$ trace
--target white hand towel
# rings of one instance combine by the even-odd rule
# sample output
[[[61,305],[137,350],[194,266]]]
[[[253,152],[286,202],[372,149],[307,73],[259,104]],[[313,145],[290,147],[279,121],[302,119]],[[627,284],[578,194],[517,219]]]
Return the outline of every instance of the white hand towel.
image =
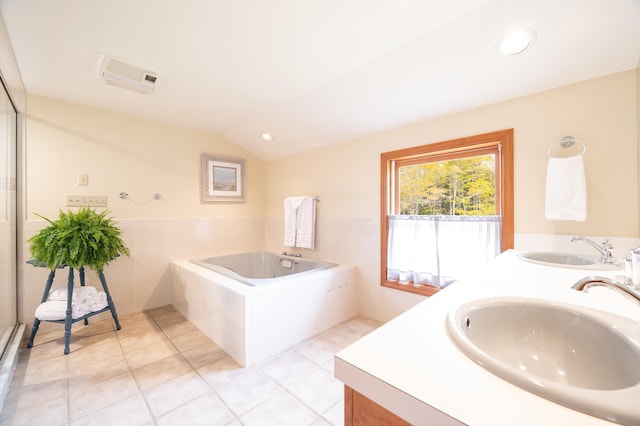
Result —
[[[288,197],[284,199],[284,245],[290,247],[295,247],[296,245],[297,211],[307,197]]]
[[[36,318],[42,321],[61,320],[65,319],[67,305],[67,301],[48,301],[41,304],[36,308],[35,315]]]
[[[64,320],[66,316],[67,301],[48,301],[39,305],[35,312],[35,317],[42,321]],[[89,313],[92,312],[88,304],[84,303],[72,303],[72,319],[80,318]],[[105,296],[105,305],[106,303],[106,294]]]
[[[107,307],[108,305],[106,294],[105,292],[98,292],[95,301],[91,304],[89,306],[90,310],[93,312],[99,311]]]
[[[95,287],[91,286],[82,286],[74,288],[74,301],[78,303],[84,303],[88,305],[93,303],[97,297],[98,292]]]
[[[296,247],[314,249],[315,235],[315,220],[316,216],[315,211],[315,202],[313,197],[305,197],[297,212],[296,223]]]
[[[66,286],[64,287],[57,287],[50,290],[47,301],[66,301],[67,299],[67,288]]]
[[[72,306],[72,318],[75,319],[80,318],[91,312],[91,310],[88,304],[84,303],[74,303]]]
[[[95,287],[91,286],[81,286],[73,288],[73,295],[72,302],[77,303],[87,303],[91,304],[97,296],[97,291]],[[66,287],[58,287],[54,288],[50,291],[47,301],[67,301],[68,288]]]
[[[587,200],[586,181],[584,169],[583,157],[581,155],[564,158],[549,158],[547,172],[546,188],[545,211],[545,215],[547,219],[556,220],[566,220],[585,221],[587,216]]]

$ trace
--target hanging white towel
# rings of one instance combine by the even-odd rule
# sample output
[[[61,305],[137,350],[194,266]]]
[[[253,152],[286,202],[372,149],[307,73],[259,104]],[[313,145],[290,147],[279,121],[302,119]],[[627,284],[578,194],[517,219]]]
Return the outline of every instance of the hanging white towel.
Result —
[[[545,215],[547,219],[556,220],[564,220],[585,221],[587,216],[587,199],[586,182],[583,159],[582,155],[563,158],[549,158],[547,172],[546,188],[545,211]]]
[[[313,197],[305,197],[300,207],[298,208],[296,220],[296,247],[310,249],[314,249],[315,231],[315,201]]]
[[[315,201],[313,197],[309,196],[300,196],[298,197],[287,197],[284,201],[284,245],[290,247],[308,248],[313,250],[315,241]]]
[[[296,241],[297,217],[297,211],[307,197],[302,196],[300,197],[288,197],[284,199],[284,245],[290,247],[296,247]]]

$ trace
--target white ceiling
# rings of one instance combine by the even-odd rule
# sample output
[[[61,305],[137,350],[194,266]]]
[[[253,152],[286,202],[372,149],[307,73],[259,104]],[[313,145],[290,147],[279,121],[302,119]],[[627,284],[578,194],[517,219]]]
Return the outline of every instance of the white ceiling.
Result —
[[[0,7],[27,92],[208,131],[220,135],[266,161],[369,135],[420,120],[441,116],[588,79],[635,68],[640,57],[640,0],[131,0],[0,0]],[[105,85],[98,77],[98,59],[102,52],[161,71],[162,78],[155,93],[144,95]],[[506,31],[521,26],[534,28],[538,35],[533,49],[518,57],[500,57],[495,51],[495,43]],[[268,143],[259,138],[262,132],[272,132],[277,141]]]

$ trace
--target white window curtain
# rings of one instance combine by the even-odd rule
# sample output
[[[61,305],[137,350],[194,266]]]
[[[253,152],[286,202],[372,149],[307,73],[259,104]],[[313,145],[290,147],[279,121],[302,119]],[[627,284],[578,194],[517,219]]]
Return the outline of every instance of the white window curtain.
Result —
[[[411,281],[415,284],[429,284],[439,287],[444,287],[459,278],[463,271],[473,271],[500,253],[502,221],[500,216],[432,216],[388,215],[388,238],[387,279],[403,282]]]

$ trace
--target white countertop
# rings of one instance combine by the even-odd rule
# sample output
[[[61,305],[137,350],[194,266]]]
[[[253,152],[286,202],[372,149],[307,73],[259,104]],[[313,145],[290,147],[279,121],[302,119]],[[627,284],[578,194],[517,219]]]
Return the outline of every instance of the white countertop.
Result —
[[[543,266],[518,260],[516,251],[510,250],[500,255],[475,277],[462,280],[431,297],[338,353],[335,358],[335,376],[347,385],[413,424],[530,425],[603,425],[612,423],[570,409],[530,393],[497,377],[473,362],[455,347],[448,337],[445,328],[445,318],[452,309],[468,301],[495,296],[515,296],[550,299],[611,312],[640,321],[640,308],[633,302],[613,291],[602,287],[591,287],[588,292],[578,292],[570,288],[578,279],[592,275],[620,278],[621,271],[593,271]]]

